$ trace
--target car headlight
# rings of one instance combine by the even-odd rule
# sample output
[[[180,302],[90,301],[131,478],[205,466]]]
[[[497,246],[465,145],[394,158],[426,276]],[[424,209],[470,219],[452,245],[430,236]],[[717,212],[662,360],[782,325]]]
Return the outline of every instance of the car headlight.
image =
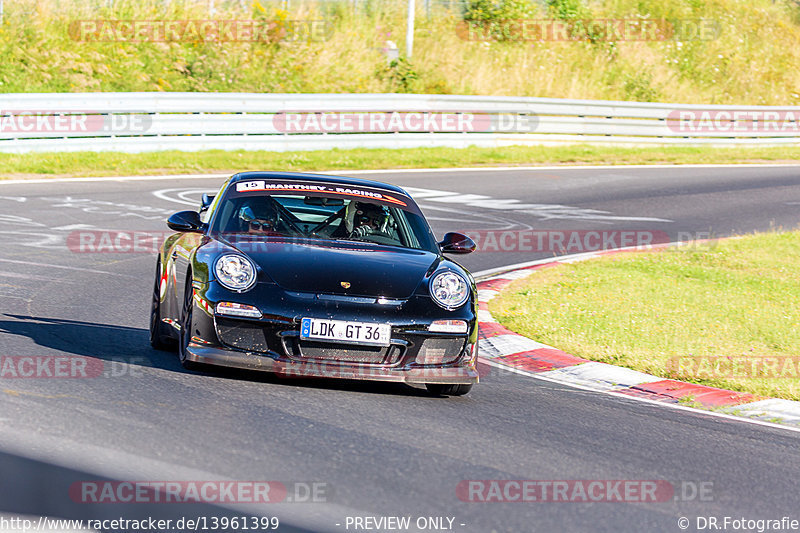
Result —
[[[460,275],[452,271],[443,271],[433,276],[429,285],[430,295],[437,304],[448,310],[453,310],[463,305],[469,297],[469,286],[466,280]]]
[[[233,291],[239,292],[243,292],[251,288],[256,283],[256,268],[252,261],[241,255],[235,254],[227,254],[218,258],[214,268],[216,279],[225,287]]]

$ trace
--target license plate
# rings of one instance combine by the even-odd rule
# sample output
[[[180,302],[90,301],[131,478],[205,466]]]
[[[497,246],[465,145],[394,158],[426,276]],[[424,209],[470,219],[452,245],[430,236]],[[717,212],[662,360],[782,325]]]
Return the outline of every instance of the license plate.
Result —
[[[391,326],[387,324],[381,324],[334,320],[310,318],[302,318],[301,322],[300,339],[323,340],[382,346],[390,346],[391,332]]]

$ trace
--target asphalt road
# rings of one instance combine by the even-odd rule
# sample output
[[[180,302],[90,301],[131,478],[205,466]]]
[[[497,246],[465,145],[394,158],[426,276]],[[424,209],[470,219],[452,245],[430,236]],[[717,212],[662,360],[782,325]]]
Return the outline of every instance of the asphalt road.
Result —
[[[85,253],[75,246],[76,232],[92,230],[165,231],[164,217],[219,185],[221,179],[62,182],[0,185],[0,328],[1,356],[86,356],[103,362],[102,375],[90,379],[0,378],[0,516],[21,515],[78,518],[278,515],[282,531],[390,531],[355,526],[352,517],[428,517],[452,518],[437,529],[428,521],[426,530],[470,532],[511,531],[679,531],[679,517],[690,518],[689,532],[703,525],[702,517],[779,519],[785,515],[799,520],[800,433],[659,407],[491,370],[466,398],[429,398],[421,388],[392,384],[278,379],[244,372],[195,373],[181,370],[175,355],[149,348],[147,326],[154,261],[153,253]],[[797,226],[800,216],[800,167],[585,169],[384,173],[374,177],[414,189],[438,236],[447,231],[621,231],[702,237]],[[291,500],[305,500],[305,488],[317,485],[317,501],[266,504],[135,504],[83,503],[69,488],[88,480],[186,481],[191,480],[279,481],[289,488]],[[666,480],[678,488],[678,498],[656,503],[560,502],[477,503],[461,501],[455,489],[462,480],[521,480]],[[487,251],[465,256],[463,263],[474,272],[558,253],[547,245],[521,251]]]

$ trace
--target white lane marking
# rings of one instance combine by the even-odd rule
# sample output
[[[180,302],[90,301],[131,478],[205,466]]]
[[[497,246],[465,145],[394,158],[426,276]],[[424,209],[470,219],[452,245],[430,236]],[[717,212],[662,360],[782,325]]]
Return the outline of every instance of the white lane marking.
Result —
[[[591,258],[599,255],[595,252],[584,252],[580,253],[551,257],[494,268],[488,269],[474,273],[473,276],[476,280],[482,281],[488,277],[502,274],[521,269],[555,262],[564,263],[568,263]],[[630,247],[617,249],[613,251],[621,251],[637,249],[636,247]],[[673,242],[664,246],[676,246],[681,243]]]
[[[5,271],[0,270],[0,277],[14,278],[45,282],[53,282],[73,284],[74,282],[64,279],[63,278],[59,279],[51,277],[41,276],[28,273],[20,273]]]
[[[423,211],[439,211],[445,213],[453,213],[459,215],[468,215],[472,217],[469,223],[476,226],[481,229],[495,229],[494,226],[498,226],[496,230],[527,229],[534,229],[533,226],[516,221],[504,218],[493,212],[480,212],[473,210],[465,210],[464,208],[448,207],[443,205],[417,204]],[[444,220],[454,220],[451,216]],[[432,219],[426,215],[426,219]]]
[[[560,263],[568,264],[578,262],[596,257],[600,257],[600,253],[592,251],[594,252],[584,252],[578,257],[565,257],[559,260]]]
[[[761,420],[746,418],[716,411],[706,411],[674,403],[662,402],[645,398],[623,395],[611,390],[598,390],[575,383],[558,380],[545,376],[540,373],[535,373],[507,366],[488,359],[479,358],[480,363],[505,371],[561,385],[566,385],[571,388],[595,393],[606,394],[619,399],[645,403],[656,406],[690,412],[696,415],[703,415],[726,419],[733,421],[757,425],[800,433],[800,427],[787,426]]]
[[[508,172],[531,171],[575,170],[622,169],[689,169],[696,168],[700,169],[713,168],[800,168],[800,164],[782,164],[778,163],[766,164],[746,164],[688,164],[658,165],[568,165],[546,166],[492,167],[468,167],[393,169],[355,170],[319,170],[312,173],[335,175],[394,174],[472,172]],[[137,181],[179,180],[192,179],[225,179],[233,175],[229,173],[219,173],[217,174],[190,174],[88,177],[0,180],[0,185],[27,184],[38,184],[64,182],[114,182]]]
[[[43,201],[52,203],[52,208],[69,208],[81,210],[86,213],[90,213],[102,215],[116,215],[122,217],[135,217],[150,220],[160,219],[167,215],[173,214],[171,210],[156,207],[141,205],[107,201],[88,198],[75,198],[69,195],[61,197],[48,197],[42,198]]]
[[[422,188],[410,187],[404,187],[404,190],[410,194],[414,199],[428,199],[434,197],[447,196],[453,194],[447,191],[435,190]]]
[[[446,203],[456,203],[465,204],[469,206],[503,210],[510,209],[517,210],[540,207],[545,204],[523,204],[514,199],[502,200],[494,199],[490,196],[477,194],[464,194],[455,192],[440,190],[409,187],[403,188],[415,199],[420,198],[430,201]]]
[[[672,220],[654,217],[640,217],[615,215],[610,212],[606,211],[554,204],[527,204],[515,199],[497,199],[486,195],[470,194],[439,190],[408,187],[404,189],[413,197],[425,199],[426,203],[431,202],[458,204],[479,208],[506,211],[510,210],[535,216],[542,220],[573,219],[571,220],[617,221],[673,222]]]
[[[363,174],[414,173],[440,172],[444,173],[453,172],[498,172],[571,170],[634,169],[646,169],[653,168],[657,169],[716,168],[757,168],[761,167],[774,168],[785,168],[800,167],[800,163],[770,163],[766,164],[750,163],[734,164],[659,164],[649,165],[645,164],[635,165],[568,165],[532,166],[467,167],[394,169],[314,171],[319,173],[338,174]]]
[[[555,220],[562,219],[602,221],[608,222],[617,221],[661,222],[666,223],[674,222],[674,220],[655,217],[641,217],[613,215],[607,211],[566,206],[551,206],[543,205],[532,209],[521,211],[536,216],[543,220]]]
[[[23,231],[0,231],[0,235],[7,235],[12,236],[12,243],[3,239],[2,245],[14,245],[47,249],[63,250],[65,245],[63,237],[61,235],[50,233],[42,233]],[[19,237],[21,242],[13,242],[13,237]]]
[[[62,269],[78,271],[92,273],[105,274],[123,277],[135,278],[135,276],[131,276],[112,272],[92,269],[81,267],[73,267],[62,265],[50,264],[27,261],[6,259],[4,258],[0,258],[0,262],[2,262],[32,266],[39,266],[49,268]]]
[[[188,198],[189,195],[196,194],[202,195],[204,193],[213,193],[217,190],[201,189],[188,189],[190,190],[185,190],[178,194],[179,198],[180,198],[188,202],[194,202],[193,205],[197,205],[200,204],[200,199],[192,199]]]
[[[470,220],[450,217],[445,218],[435,217],[425,217],[429,220],[439,220],[467,224],[485,229],[511,229],[515,228],[528,229],[532,227],[499,217],[494,214],[478,213],[473,212],[474,218]],[[203,193],[217,193],[218,189],[188,188],[171,188],[152,191],[153,195],[162,200],[196,208],[200,202],[199,195]],[[421,191],[421,196],[430,198],[431,194],[444,197],[446,203],[464,203],[458,199],[466,195],[461,195],[447,191],[436,191],[424,189],[413,189],[416,193]],[[420,205],[423,210],[435,210],[464,215],[464,208],[449,208],[444,206]],[[513,203],[517,200],[508,200]],[[190,198],[193,194],[196,198]],[[449,198],[453,198],[452,202]]]
[[[0,298],[1,296],[4,300],[11,299],[20,300],[26,304],[29,304],[33,303],[33,299],[20,296],[9,293],[0,293]],[[7,288],[15,288],[20,289],[20,287],[12,286],[3,284],[5,285],[4,289]]]
[[[520,270],[518,271],[508,272],[489,278],[483,281],[498,280],[516,280],[524,278],[529,276],[535,271],[531,270]]]
[[[219,189],[179,188],[171,188],[169,189],[163,189],[155,191],[152,194],[158,198],[166,201],[191,206],[197,208],[200,204],[200,199],[192,200],[186,197],[189,194],[216,193]]]
[[[174,175],[150,175],[128,176],[104,177],[81,177],[59,178],[31,179],[0,180],[0,185],[9,184],[41,184],[65,182],[112,182],[145,181],[178,180],[201,179],[227,179],[232,174],[176,174]]]
[[[430,221],[438,221],[453,222],[457,222],[467,224],[474,224],[476,220],[461,219],[446,217],[426,216],[425,218]],[[501,222],[496,222],[496,224],[501,224]]]
[[[52,227],[51,230],[64,231],[94,228],[94,226],[89,224],[82,224],[74,224],[62,226]]]
[[[433,197],[426,199],[429,201],[448,203],[454,203],[465,204],[477,207],[485,207],[486,201],[492,199],[489,196],[477,194],[468,194],[450,193],[450,195]]]
[[[8,224],[12,224],[25,226],[38,227],[44,227],[45,224],[34,221],[30,218],[7,214],[0,214],[0,222]]]
[[[0,196],[0,199],[5,200],[13,201],[21,203],[28,201],[26,197],[20,197],[4,196]]]

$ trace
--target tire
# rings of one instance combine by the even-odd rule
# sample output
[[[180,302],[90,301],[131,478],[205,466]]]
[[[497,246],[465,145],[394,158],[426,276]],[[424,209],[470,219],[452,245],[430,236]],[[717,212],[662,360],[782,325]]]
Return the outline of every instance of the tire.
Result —
[[[426,384],[426,387],[429,393],[436,396],[463,396],[470,392],[473,385],[471,384]]]
[[[160,305],[161,307],[160,294],[161,268],[160,257],[157,262],[151,307],[149,330],[149,338],[151,346],[157,350],[168,351],[174,351],[175,345],[174,339],[170,337],[165,328],[165,324],[161,320]]]
[[[193,288],[191,283],[192,279],[191,273],[187,273],[187,279],[186,288],[184,292],[184,300],[182,310],[180,323],[181,327],[178,345],[178,357],[182,367],[187,370],[198,370],[202,365],[192,361],[187,358],[188,350],[188,345],[192,336],[191,332],[193,305]]]

